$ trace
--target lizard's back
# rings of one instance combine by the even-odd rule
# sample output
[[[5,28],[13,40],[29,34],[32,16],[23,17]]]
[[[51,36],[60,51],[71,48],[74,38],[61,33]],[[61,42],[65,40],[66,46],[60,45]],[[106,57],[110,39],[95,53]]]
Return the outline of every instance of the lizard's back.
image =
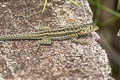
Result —
[[[87,34],[88,33],[92,31],[94,31],[98,29],[98,27],[97,27],[93,24],[89,24],[87,25],[76,27],[65,27],[63,28],[49,29],[41,31],[33,32],[34,33],[22,34],[10,35],[6,35],[0,36],[0,40],[31,40],[34,39],[32,40],[37,39],[42,39],[44,37],[49,37],[53,39],[61,39],[70,37],[72,34],[77,33],[81,35]]]

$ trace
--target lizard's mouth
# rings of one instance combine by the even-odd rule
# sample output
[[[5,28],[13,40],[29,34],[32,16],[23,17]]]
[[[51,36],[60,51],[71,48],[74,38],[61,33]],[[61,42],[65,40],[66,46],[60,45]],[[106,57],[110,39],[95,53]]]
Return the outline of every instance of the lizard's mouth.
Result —
[[[99,29],[99,27],[95,25],[94,28],[95,26],[94,31],[100,30]]]

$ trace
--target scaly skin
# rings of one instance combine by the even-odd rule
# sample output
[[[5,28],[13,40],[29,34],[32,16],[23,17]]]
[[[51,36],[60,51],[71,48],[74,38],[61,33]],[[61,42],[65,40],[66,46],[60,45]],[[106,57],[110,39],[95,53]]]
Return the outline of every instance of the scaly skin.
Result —
[[[53,29],[48,29],[40,31],[27,34],[10,35],[6,35],[0,36],[0,40],[2,41],[3,40],[39,40],[39,44],[51,44],[51,41],[55,40],[59,40],[72,39],[74,43],[74,41],[76,41],[75,39],[79,36],[88,34],[89,33],[93,31],[95,31],[99,29],[95,24],[87,24],[87,25],[76,27],[68,27]]]

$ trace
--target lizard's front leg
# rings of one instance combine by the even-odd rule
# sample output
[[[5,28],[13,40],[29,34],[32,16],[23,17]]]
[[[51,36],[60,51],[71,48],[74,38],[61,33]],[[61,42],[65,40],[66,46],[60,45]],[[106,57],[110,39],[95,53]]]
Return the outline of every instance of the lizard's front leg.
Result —
[[[38,49],[40,46],[41,45],[47,45],[52,44],[52,40],[51,39],[47,37],[43,37],[41,41],[40,39],[37,43]]]
[[[38,26],[34,26],[34,29],[40,31],[50,29],[50,27],[48,26],[36,25]]]
[[[78,38],[78,34],[76,33],[74,34],[72,34],[72,42],[77,43],[83,45],[87,45],[89,43],[79,40],[81,39],[76,39]]]
[[[77,43],[78,41],[77,37],[78,39],[78,35],[79,34],[76,33],[72,34],[72,42]]]

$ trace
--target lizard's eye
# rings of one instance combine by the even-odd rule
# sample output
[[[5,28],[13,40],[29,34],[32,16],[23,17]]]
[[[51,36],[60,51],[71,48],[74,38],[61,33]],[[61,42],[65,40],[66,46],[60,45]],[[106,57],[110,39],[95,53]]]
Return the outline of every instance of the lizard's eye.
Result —
[[[90,26],[90,31],[92,28],[92,26]]]

